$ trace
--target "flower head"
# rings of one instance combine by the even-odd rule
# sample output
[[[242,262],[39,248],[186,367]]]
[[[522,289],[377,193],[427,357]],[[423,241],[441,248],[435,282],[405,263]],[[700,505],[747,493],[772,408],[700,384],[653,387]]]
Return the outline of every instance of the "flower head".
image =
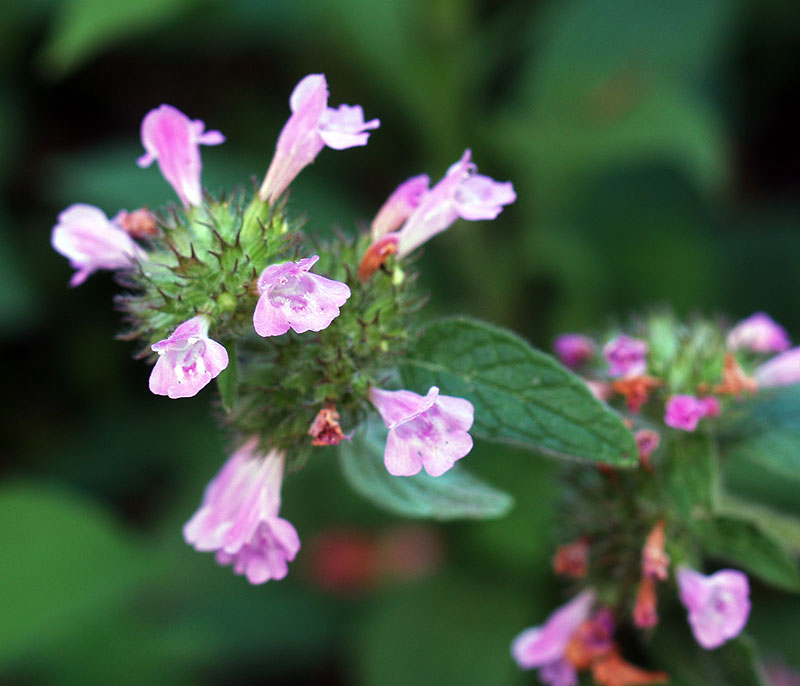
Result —
[[[371,238],[375,241],[399,228],[420,204],[429,187],[430,178],[424,174],[411,178],[400,184],[385,202],[376,215],[371,224]]]
[[[170,105],[162,104],[159,108],[151,110],[143,119],[141,127],[141,137],[146,153],[137,160],[139,167],[147,167],[157,160],[161,173],[173,188],[185,206],[199,206],[202,201],[202,190],[200,178],[202,166],[199,149],[199,145],[218,145],[225,141],[223,134],[216,130],[204,131],[205,125],[202,120],[191,120],[184,114]]]
[[[52,231],[51,244],[55,250],[69,259],[71,266],[77,270],[70,280],[70,286],[76,286],[84,282],[89,275],[99,269],[123,269],[131,267],[136,260],[146,259],[146,254],[121,227],[108,219],[101,209],[87,204],[73,204],[58,215],[58,222]]]
[[[553,347],[559,359],[563,364],[571,369],[577,368],[594,354],[596,347],[594,341],[590,338],[581,334],[572,333],[558,336],[553,343]]]
[[[464,399],[439,394],[439,389],[433,385],[424,397],[407,390],[387,391],[373,387],[370,391],[370,400],[377,409],[389,430],[384,456],[385,465],[390,474],[397,476],[410,476],[416,474],[423,468],[430,476],[440,476],[451,468],[457,460],[469,453],[474,443],[468,432],[474,421],[474,409],[471,403]]]
[[[691,395],[678,394],[672,396],[667,400],[664,421],[668,426],[690,432],[694,431],[697,427],[698,423],[703,417],[707,416],[709,412],[714,406],[706,402]]]
[[[681,603],[688,609],[688,620],[696,640],[705,649],[714,649],[738,635],[743,629],[747,621],[750,610],[749,587],[747,576],[740,571],[729,569],[722,570],[708,576],[702,574],[687,567],[680,567],[677,572]]]
[[[516,195],[510,182],[500,183],[486,176],[475,174],[476,167],[470,160],[472,152],[468,149],[459,161],[452,165],[445,176],[424,196],[418,206],[409,217],[398,233],[398,254],[402,257],[407,255],[435,235],[445,230],[457,219],[477,220],[494,219],[502,212],[502,207],[515,201]]]
[[[800,382],[800,346],[780,354],[756,368],[754,374],[757,385],[762,388],[792,385]]]
[[[590,590],[586,590],[551,614],[542,626],[529,628],[520,633],[512,643],[511,650],[512,656],[519,666],[524,669],[540,668],[539,675],[543,682],[554,686],[570,686],[577,683],[577,674],[575,668],[565,657],[570,640],[581,625],[588,617],[595,598],[594,593]]]
[[[610,366],[608,373],[613,377],[633,377],[645,375],[647,365],[646,357],[649,348],[645,341],[627,336],[622,334],[608,342],[603,349],[603,353]]]
[[[159,356],[153,369],[149,381],[149,388],[155,394],[176,398],[191,397],[195,395],[228,366],[229,359],[226,349],[218,342],[208,337],[209,321],[203,316],[196,316],[179,325],[169,337],[150,346]]]
[[[274,450],[265,455],[257,454],[258,439],[254,436],[234,453],[206,488],[201,507],[183,527],[183,534],[186,541],[198,551],[216,551],[216,559],[222,565],[232,564],[235,572],[246,575],[251,584],[260,584],[272,579],[283,579],[288,572],[288,563],[294,559],[300,547],[299,537],[292,524],[278,516],[280,505],[280,491],[284,467],[284,454]]]
[[[324,330],[339,315],[341,307],[351,294],[349,287],[345,284],[310,272],[311,267],[320,259],[318,255],[296,261],[268,266],[258,279],[257,285],[260,295],[253,317],[254,327],[258,334],[265,337],[285,334],[291,327],[296,333]]]
[[[264,201],[272,202],[280,196],[303,168],[312,162],[325,146],[340,150],[356,146],[366,145],[369,137],[368,130],[378,128],[380,123],[377,118],[365,123],[362,106],[341,105],[338,109],[328,108],[328,88],[324,74],[309,74],[297,84],[290,97],[291,115],[281,131],[276,147],[276,151],[266,176],[259,191],[259,197]]]
[[[789,348],[791,344],[787,332],[764,312],[757,312],[737,324],[728,334],[726,341],[727,347],[731,350],[744,349],[759,353],[781,352]]]

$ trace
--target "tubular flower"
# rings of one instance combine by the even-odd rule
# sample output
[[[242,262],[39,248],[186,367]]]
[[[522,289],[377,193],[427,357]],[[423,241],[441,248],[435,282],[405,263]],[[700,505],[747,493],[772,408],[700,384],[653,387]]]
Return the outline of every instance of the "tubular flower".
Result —
[[[152,345],[151,349],[159,355],[149,380],[149,388],[154,394],[167,396],[174,399],[194,396],[214,378],[218,376],[228,365],[229,360],[227,351],[220,343],[208,337],[209,321],[203,316],[197,316],[179,325],[169,337]]]
[[[634,624],[639,628],[651,628],[657,625],[658,621],[658,617],[656,607],[657,603],[656,588],[654,579],[649,576],[643,576],[638,587],[637,595],[633,613]]]
[[[570,369],[574,369],[593,356],[596,348],[594,341],[585,335],[572,333],[560,335],[554,340],[553,347],[559,360]]]
[[[162,104],[159,108],[151,110],[143,119],[141,127],[141,137],[146,153],[137,160],[139,167],[147,167],[157,160],[161,173],[173,188],[185,206],[199,206],[202,201],[202,190],[200,178],[202,166],[199,149],[199,145],[218,145],[225,141],[223,134],[216,130],[204,131],[205,125],[202,120],[191,120],[184,114],[170,105]]]
[[[726,341],[728,349],[733,350],[744,349],[759,353],[781,352],[789,348],[791,344],[787,332],[764,312],[757,312],[737,324],[728,334]]]
[[[696,640],[704,648],[709,650],[719,647],[728,640],[734,638],[743,630],[750,612],[749,583],[746,575],[740,571],[729,569],[721,570],[709,576],[704,575],[687,567],[680,567],[677,572],[681,603],[688,609],[688,620]]]
[[[320,259],[318,255],[296,261],[268,266],[256,282],[260,295],[253,317],[254,328],[259,335],[265,337],[282,335],[291,328],[297,333],[325,330],[340,313],[340,308],[351,295],[349,287],[345,284],[310,272],[311,267]]]
[[[418,206],[398,232],[398,256],[404,257],[435,235],[445,230],[459,217],[468,220],[483,220],[496,218],[502,210],[502,207],[515,201],[516,195],[510,182],[500,183],[486,176],[475,174],[476,167],[471,161],[471,151],[467,149],[461,159],[450,167],[444,178],[439,181],[422,199]]]
[[[309,428],[308,434],[313,438],[311,442],[313,446],[322,446],[337,445],[344,439],[350,440],[351,435],[345,435],[342,430],[339,422],[340,416],[336,409],[335,405],[330,404],[320,410]]]
[[[714,409],[708,403],[691,395],[680,395],[672,395],[666,402],[664,422],[669,426],[689,432],[694,431],[702,418],[708,415],[710,409]]]
[[[384,461],[388,472],[395,476],[411,476],[417,474],[423,467],[430,476],[440,476],[450,469],[456,461],[470,452],[474,443],[468,432],[474,422],[474,409],[471,403],[464,399],[439,394],[439,389],[433,385],[424,397],[407,390],[388,391],[372,387],[370,391],[370,398],[389,430],[384,455]]]
[[[379,210],[371,224],[371,240],[376,241],[386,234],[393,232],[402,225],[420,204],[429,187],[430,179],[428,175],[424,174],[409,179],[398,186]]]
[[[780,354],[761,365],[754,372],[755,380],[759,387],[764,388],[791,385],[800,382],[800,346]]]
[[[551,614],[542,626],[529,628],[520,633],[512,642],[511,650],[512,656],[519,666],[524,669],[539,668],[539,677],[543,682],[552,686],[574,686],[577,682],[577,673],[575,668],[566,658],[567,649],[571,639],[581,625],[588,617],[595,598],[594,593],[590,590],[586,590]]]
[[[622,334],[608,342],[603,349],[603,353],[610,366],[608,372],[611,377],[637,377],[645,374],[647,367],[646,357],[648,350],[648,345],[645,341]]]
[[[109,269],[113,270],[129,268],[138,260],[146,260],[146,254],[121,227],[108,219],[101,209],[87,204],[73,204],[59,214],[58,221],[51,234],[51,244],[56,251],[68,258],[72,267],[77,270],[69,280],[72,287],[82,284],[90,274],[99,269]]]
[[[340,150],[356,146],[366,145],[369,137],[368,130],[378,128],[380,123],[377,118],[365,123],[362,106],[341,105],[338,109],[329,108],[327,104],[329,92],[324,74],[309,74],[297,84],[290,97],[290,108],[292,113],[279,135],[275,154],[259,192],[260,200],[272,203],[282,194],[302,169],[312,162],[325,146]]]
[[[252,584],[260,584],[272,579],[283,579],[288,572],[288,563],[294,559],[300,547],[299,536],[291,523],[279,517],[281,484],[284,470],[284,453],[273,450],[266,455],[257,454],[258,439],[254,436],[232,455],[206,489],[201,507],[183,527],[185,541],[199,551],[216,551],[217,563],[224,565],[232,564],[235,574],[244,574]]]
[[[728,351],[725,355],[723,365],[723,381],[712,389],[717,394],[740,396],[745,390],[751,394],[757,391],[758,383],[755,379],[746,375],[733,354]],[[767,366],[774,360],[789,354],[790,350],[775,358],[758,369]]]
[[[648,535],[645,542],[642,553],[642,572],[644,576],[661,581],[667,580],[668,574],[668,570],[670,559],[664,550],[665,546],[665,524],[663,520],[655,525]]]

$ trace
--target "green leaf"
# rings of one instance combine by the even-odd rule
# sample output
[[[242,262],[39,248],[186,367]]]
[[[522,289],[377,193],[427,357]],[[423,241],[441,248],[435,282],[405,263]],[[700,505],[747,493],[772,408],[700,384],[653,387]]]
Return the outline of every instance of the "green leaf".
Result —
[[[689,624],[673,616],[670,621],[663,621],[658,627],[649,647],[656,659],[656,665],[670,674],[673,684],[686,686],[766,686],[761,670],[755,644],[748,635],[741,635],[712,651],[705,650],[696,644],[689,629]]]
[[[729,459],[748,459],[781,476],[800,481],[800,384],[770,391],[762,391],[758,400],[749,406],[749,411],[737,422],[729,426],[722,444],[723,454]]]
[[[63,0],[54,20],[51,34],[39,58],[44,71],[51,75],[63,76],[106,48],[138,34],[144,34],[161,24],[174,20],[197,4],[196,0],[97,0]]]
[[[487,484],[469,473],[462,465],[458,464],[440,477],[432,477],[423,472],[411,477],[393,476],[388,473],[382,461],[387,432],[381,421],[374,417],[356,431],[352,441],[343,441],[339,446],[340,463],[345,478],[354,490],[378,506],[395,513],[409,517],[430,518],[441,520],[498,518],[506,514],[514,503],[511,496]]]
[[[698,522],[695,531],[700,538],[706,553],[726,560],[761,578],[765,582],[780,588],[791,591],[800,591],[800,573],[796,560],[783,545],[753,522],[733,516],[723,515]]]
[[[238,365],[237,361],[235,340],[232,339],[226,342],[225,347],[228,353],[229,361],[228,367],[218,376],[217,382],[223,407],[229,414],[233,409],[236,398],[238,386]]]
[[[743,518],[753,522],[763,530],[769,531],[789,549],[796,554],[800,554],[800,519],[766,506],[728,495],[726,495],[720,507],[720,513]]]
[[[619,466],[632,466],[638,463],[635,441],[619,415],[593,396],[584,382],[559,364],[554,358],[535,349],[513,333],[475,320],[456,318],[433,323],[424,330],[400,365],[406,388],[425,393],[432,384],[438,386],[443,394],[467,398],[475,407],[475,421],[471,433],[484,439],[503,442],[560,457],[577,458]]]
[[[105,608],[132,601],[135,590],[153,575],[154,569],[144,550],[127,537],[110,519],[106,513],[71,495],[23,484],[6,484],[0,491],[0,520],[6,523],[0,531],[0,548],[3,552],[0,562],[0,608],[0,663],[44,641],[75,632],[78,624],[88,620]]]
[[[718,492],[719,470],[715,447],[710,437],[699,433],[676,432],[670,439],[669,456],[665,471],[668,490],[675,505],[683,517],[690,522],[695,519],[708,516],[714,511]]]

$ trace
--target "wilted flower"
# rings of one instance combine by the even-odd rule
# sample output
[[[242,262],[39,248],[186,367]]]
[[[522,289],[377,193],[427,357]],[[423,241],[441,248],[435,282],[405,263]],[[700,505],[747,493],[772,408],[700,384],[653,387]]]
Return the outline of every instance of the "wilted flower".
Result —
[[[144,118],[141,127],[141,137],[146,153],[137,160],[139,167],[147,167],[157,160],[161,173],[173,188],[185,206],[199,206],[202,201],[202,190],[200,178],[202,166],[199,145],[218,145],[225,141],[223,134],[216,130],[204,131],[205,125],[202,120],[191,120],[184,114],[170,105],[162,104],[159,108],[151,110]]]
[[[589,545],[587,539],[580,539],[571,543],[558,546],[552,562],[555,574],[576,578],[584,578],[588,572],[589,550]]]
[[[257,285],[260,295],[253,317],[254,327],[259,335],[264,337],[282,335],[292,328],[296,333],[324,330],[339,315],[341,307],[351,294],[349,287],[345,284],[310,272],[311,267],[320,259],[318,255],[296,261],[268,266],[258,279]]]
[[[603,353],[610,366],[608,372],[611,377],[629,376],[633,377],[645,375],[647,367],[646,356],[649,348],[645,341],[622,334],[609,341],[603,348]]]
[[[570,640],[583,622],[587,619],[595,598],[594,593],[590,590],[586,590],[551,614],[542,626],[529,628],[520,633],[512,642],[511,650],[512,656],[519,666],[524,669],[540,668],[539,677],[543,682],[552,686],[571,686],[577,683],[577,674],[575,668],[565,657]]]
[[[726,341],[727,347],[731,350],[746,349],[757,353],[781,352],[789,348],[791,344],[787,332],[764,312],[757,312],[737,324],[728,334]]]
[[[257,454],[258,438],[254,436],[232,455],[206,489],[201,507],[183,528],[185,541],[199,551],[215,551],[218,564],[232,564],[236,574],[245,574],[251,583],[260,584],[272,579],[283,579],[288,572],[288,563],[294,559],[301,545],[296,530],[290,522],[279,517],[281,484],[284,470],[284,453],[273,450],[266,455]]]
[[[218,342],[208,337],[209,322],[205,316],[196,316],[178,326],[168,338],[151,345],[151,349],[159,354],[149,380],[149,388],[155,394],[176,398],[191,397],[195,395],[228,366],[229,359],[226,349]]]
[[[352,435],[345,435],[342,430],[339,422],[340,416],[334,405],[330,404],[320,410],[312,423],[308,433],[312,438],[312,446],[322,446],[337,445],[344,439],[350,439]]]
[[[665,524],[663,520],[655,525],[648,535],[642,551],[642,572],[644,576],[663,581],[667,579],[670,560],[669,556],[665,553]]]
[[[276,147],[276,151],[265,178],[259,191],[259,196],[263,201],[274,202],[285,190],[301,170],[312,162],[325,146],[340,150],[366,144],[369,137],[368,130],[378,128],[381,123],[376,118],[365,123],[362,106],[341,105],[337,110],[327,107],[328,89],[324,74],[312,74],[303,78],[295,87],[290,97],[291,115],[281,131]]]
[[[563,364],[569,368],[574,369],[593,356],[596,348],[594,341],[586,335],[574,333],[560,335],[554,340],[553,347],[558,357]]]
[[[474,422],[474,409],[471,403],[464,399],[439,394],[439,389],[433,385],[424,397],[407,390],[387,391],[373,387],[370,391],[370,400],[377,409],[389,430],[384,455],[385,465],[389,473],[395,476],[410,476],[416,474],[423,468],[430,476],[440,476],[451,468],[457,460],[469,453],[474,443],[468,432]]]
[[[677,577],[681,601],[688,611],[688,620],[696,640],[705,649],[714,649],[736,636],[743,630],[750,612],[749,583],[746,575],[740,571],[729,569],[721,570],[711,575],[707,576],[687,567],[680,567],[677,572]]]
[[[398,254],[402,257],[407,255],[435,235],[445,230],[459,217],[468,220],[483,220],[496,218],[504,206],[515,201],[516,195],[510,182],[501,183],[483,175],[475,174],[476,167],[470,160],[472,152],[468,149],[459,161],[452,165],[445,176],[424,196],[418,206],[398,232]]]
[[[800,382],[800,346],[778,355],[756,368],[754,374],[757,385],[763,388],[791,385]]]
[[[51,237],[52,248],[69,259],[71,266],[77,270],[70,280],[70,286],[76,286],[84,282],[90,274],[99,269],[117,270],[131,267],[136,260],[146,259],[146,254],[121,227],[110,221],[102,211],[96,207],[85,204],[73,204],[59,214],[57,224],[53,229]]]
[[[634,435],[636,441],[638,452],[641,462],[645,468],[652,469],[650,462],[650,458],[657,449],[660,443],[660,434],[656,431],[648,429],[642,429],[637,431]]]
[[[658,617],[656,608],[657,600],[655,582],[653,578],[649,576],[643,576],[639,584],[637,592],[636,600],[633,611],[634,624],[639,628],[651,628],[657,625],[658,621]]]

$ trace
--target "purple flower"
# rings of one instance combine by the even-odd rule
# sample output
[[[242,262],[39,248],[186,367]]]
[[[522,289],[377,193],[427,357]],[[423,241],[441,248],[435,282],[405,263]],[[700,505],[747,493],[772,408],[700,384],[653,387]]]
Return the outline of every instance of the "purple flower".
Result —
[[[371,232],[372,240],[376,241],[386,234],[393,232],[402,225],[420,204],[428,190],[430,178],[424,174],[408,179],[396,188],[377,213],[371,224]]]
[[[757,385],[762,388],[790,385],[800,382],[800,347],[785,351],[756,368],[754,375]]]
[[[449,168],[446,174],[422,199],[419,205],[410,216],[398,233],[398,256],[404,257],[435,235],[445,230],[459,217],[468,220],[495,219],[502,210],[502,206],[515,202],[516,196],[511,182],[499,183],[486,176],[475,174],[476,167],[471,161],[471,151],[467,149],[461,159]]]
[[[149,388],[154,394],[167,396],[173,398],[193,397],[214,378],[218,376],[228,365],[229,360],[227,351],[220,343],[208,337],[209,321],[203,316],[197,316],[179,325],[170,337],[150,346],[159,356],[149,379]]]
[[[474,443],[468,432],[474,421],[474,408],[470,402],[462,398],[440,395],[438,387],[432,386],[425,397],[407,390],[387,391],[373,387],[370,391],[370,398],[389,430],[384,455],[384,461],[388,472],[395,476],[409,476],[417,474],[423,467],[430,476],[437,477],[449,470],[457,460],[469,453]]]
[[[731,350],[746,349],[757,353],[781,352],[789,348],[791,344],[787,332],[764,312],[758,312],[736,324],[727,337],[727,347]]]
[[[743,629],[747,621],[750,610],[749,587],[747,576],[740,571],[729,569],[722,570],[708,576],[702,574],[687,567],[680,567],[677,572],[681,603],[688,609],[688,620],[696,640],[705,649],[714,649],[738,635]]]
[[[311,74],[302,79],[296,86],[290,97],[291,115],[281,131],[276,147],[276,151],[263,183],[259,191],[259,197],[264,201],[274,202],[285,190],[301,170],[312,162],[325,145],[337,150],[366,145],[369,137],[368,129],[377,129],[380,124],[378,118],[365,123],[361,106],[341,105],[337,110],[327,107],[328,89],[324,74]]]
[[[147,167],[157,160],[161,173],[171,185],[185,206],[199,206],[202,201],[202,191],[200,178],[202,166],[199,149],[199,145],[218,145],[225,141],[223,134],[216,130],[204,131],[205,123],[200,120],[191,120],[184,114],[170,105],[162,104],[159,108],[151,110],[143,119],[141,127],[141,137],[146,153],[137,160],[139,167]]]
[[[633,377],[643,375],[646,371],[647,365],[646,358],[649,347],[645,341],[627,336],[623,334],[618,336],[607,343],[603,349],[603,353],[610,366],[609,375],[613,377],[628,376]]]
[[[296,333],[324,330],[339,315],[341,307],[351,294],[348,285],[308,272],[319,259],[318,255],[296,261],[268,266],[258,279],[257,285],[261,295],[259,299],[253,316],[254,328],[259,335],[264,337],[282,335],[292,328]]]
[[[689,432],[694,431],[698,424],[699,420],[706,416],[713,407],[704,399],[699,399],[690,395],[673,395],[668,399],[666,404],[664,421],[669,426]]]
[[[284,470],[284,454],[274,450],[265,455],[257,454],[258,438],[254,436],[234,453],[206,488],[201,507],[183,527],[183,538],[198,551],[216,551],[217,562],[223,565],[232,564],[235,574],[245,574],[251,584],[260,584],[272,579],[283,579],[288,572],[288,563],[294,559],[301,545],[296,530],[290,522],[279,517],[281,484]]]
[[[564,365],[572,369],[579,367],[582,363],[591,358],[595,351],[596,346],[593,340],[585,335],[573,333],[560,335],[554,340],[553,347],[558,357]]]
[[[146,254],[123,229],[108,219],[100,209],[86,204],[73,204],[59,214],[57,225],[52,229],[51,244],[55,250],[69,259],[71,266],[77,270],[70,280],[70,286],[76,286],[84,282],[89,275],[99,269],[123,269],[131,267],[135,261],[146,259]]]
[[[543,626],[529,628],[520,633],[512,643],[511,650],[512,656],[519,666],[524,669],[540,668],[539,675],[542,682],[554,686],[574,686],[577,682],[577,674],[574,667],[566,660],[566,651],[570,640],[580,626],[588,617],[595,598],[594,593],[587,589],[550,615]]]

